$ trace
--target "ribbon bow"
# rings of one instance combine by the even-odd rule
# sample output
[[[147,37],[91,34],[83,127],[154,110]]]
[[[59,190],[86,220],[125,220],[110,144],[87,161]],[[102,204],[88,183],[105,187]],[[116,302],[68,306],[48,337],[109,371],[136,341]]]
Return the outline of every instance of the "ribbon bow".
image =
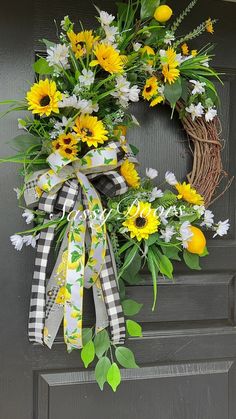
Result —
[[[137,163],[130,149],[126,149],[125,154],[120,144],[113,142],[106,147],[89,151],[82,159],[72,161],[62,158],[58,152],[52,154],[47,158],[51,169],[46,172],[40,172],[26,184],[25,199],[27,204],[35,204],[32,192],[37,187],[44,191],[39,201],[38,208],[51,215],[45,219],[45,225],[52,218],[63,212],[71,213],[71,218],[68,229],[68,238],[64,237],[57,261],[47,287],[47,306],[46,302],[46,270],[49,254],[55,231],[55,226],[51,225],[41,232],[38,243],[32,287],[29,321],[29,339],[34,342],[44,343],[51,347],[62,319],[64,306],[64,337],[68,350],[82,347],[82,333],[83,287],[89,288],[93,286],[93,291],[98,330],[108,325],[107,318],[108,316],[112,339],[116,343],[123,343],[125,335],[124,319],[116,280],[116,269],[111,246],[106,232],[101,201],[97,190],[109,196],[117,195],[127,191],[127,186],[123,178],[118,172],[113,170],[119,166],[126,157]],[[85,245],[89,237],[90,243],[87,261],[85,265]],[[83,210],[87,210],[91,218],[86,221]],[[95,291],[100,288],[100,294]],[[97,184],[95,188],[91,182]]]

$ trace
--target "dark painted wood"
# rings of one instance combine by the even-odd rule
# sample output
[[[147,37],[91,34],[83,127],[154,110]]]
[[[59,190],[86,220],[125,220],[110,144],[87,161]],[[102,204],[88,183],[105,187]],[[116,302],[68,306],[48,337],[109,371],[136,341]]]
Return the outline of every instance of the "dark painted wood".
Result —
[[[224,240],[218,239],[210,244],[211,255],[206,261],[202,272],[193,274],[181,264],[176,265],[177,274],[173,283],[162,278],[159,279],[158,309],[153,313],[150,308],[152,300],[151,279],[145,274],[141,286],[129,287],[127,295],[145,303],[145,307],[137,319],[142,319],[144,330],[143,338],[129,340],[129,344],[136,354],[141,369],[123,372],[124,382],[115,396],[107,388],[102,394],[95,385],[92,371],[84,371],[78,353],[67,354],[60,333],[52,350],[27,343],[27,321],[31,281],[33,269],[33,251],[27,248],[20,253],[14,251],[9,241],[9,235],[26,227],[17,208],[13,189],[18,183],[17,168],[10,166],[0,166],[1,274],[0,311],[0,419],[59,419],[67,417],[85,419],[92,417],[122,419],[132,416],[138,419],[236,419],[236,388],[235,273],[236,264],[235,251],[235,185],[213,206],[219,218],[229,217],[231,221],[230,235]],[[59,23],[64,14],[84,21],[86,27],[96,24],[92,1],[35,0],[31,3],[5,4],[0,17],[0,98],[20,98],[34,78],[32,67],[35,51],[43,48],[38,39],[45,37],[55,39],[54,16]],[[185,22],[185,28],[190,29],[203,17],[214,16],[220,19],[213,40],[217,43],[215,65],[224,72],[224,88],[220,87],[223,136],[225,140],[224,159],[226,169],[235,175],[235,141],[236,121],[234,117],[236,105],[236,87],[235,22],[236,4],[214,0],[199,0],[199,4]],[[129,140],[140,148],[141,171],[147,166],[156,167],[162,177],[166,169],[174,171],[182,179],[191,166],[191,155],[187,146],[186,137],[176,114],[170,123],[170,109],[161,106],[147,113],[145,104],[140,103],[134,110],[142,125],[129,133]],[[16,115],[12,114],[0,121],[1,155],[8,155],[11,151],[5,141],[17,134]],[[111,12],[115,9],[115,2],[110,0],[96,0],[98,6]],[[170,1],[176,11],[186,4],[187,0]],[[92,322],[93,314],[88,294],[87,323]],[[191,46],[198,46],[200,41],[196,40]],[[211,38],[207,34],[206,43]]]

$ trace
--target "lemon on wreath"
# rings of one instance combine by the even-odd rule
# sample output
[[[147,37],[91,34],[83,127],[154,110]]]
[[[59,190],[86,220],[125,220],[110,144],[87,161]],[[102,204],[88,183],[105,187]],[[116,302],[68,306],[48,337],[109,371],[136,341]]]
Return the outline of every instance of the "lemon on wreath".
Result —
[[[158,7],[157,7],[154,14],[154,18],[159,22],[164,23],[168,21],[171,17],[173,13],[172,9],[167,5],[162,5]]]
[[[198,228],[194,226],[191,226],[189,227],[193,235],[192,236],[188,242],[187,249],[190,253],[196,254],[198,255],[202,255],[206,246],[206,239],[202,231]]]

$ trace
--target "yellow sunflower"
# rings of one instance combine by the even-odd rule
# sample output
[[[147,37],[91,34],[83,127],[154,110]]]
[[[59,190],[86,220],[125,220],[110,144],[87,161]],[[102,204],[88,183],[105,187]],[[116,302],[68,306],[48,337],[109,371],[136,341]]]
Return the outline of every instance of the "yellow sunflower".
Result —
[[[59,151],[62,157],[66,157],[64,158],[71,160],[75,160],[77,157],[77,151],[78,151],[76,147],[72,146],[64,146],[59,149]]]
[[[179,69],[176,68],[168,65],[164,65],[162,71],[162,73],[164,77],[164,81],[169,83],[170,84],[174,83],[179,76],[180,73]]]
[[[158,227],[160,223],[157,215],[155,210],[151,208],[151,204],[146,202],[139,202],[137,206],[133,206],[128,209],[127,214],[127,219],[123,222],[123,226],[128,228],[130,233],[130,237],[132,238],[136,237],[139,242],[143,239],[148,239],[149,235],[154,233],[158,231]]]
[[[151,57],[153,56],[154,58],[155,54],[155,51],[149,46],[148,45],[144,46],[144,47],[140,49],[140,51],[142,55],[143,56],[147,54],[147,55]],[[148,59],[147,62],[150,66],[152,66],[154,61],[153,59]]]
[[[208,18],[205,23],[206,31],[209,33],[213,34],[214,32],[213,22],[212,22],[211,18]]]
[[[153,107],[160,103],[164,101],[164,97],[160,95],[157,96],[151,101],[150,106]]]
[[[126,159],[122,164],[120,168],[120,172],[121,174],[124,178],[127,184],[131,187],[136,188],[140,186],[140,178],[138,173],[135,168],[135,165],[128,160]]]
[[[81,115],[77,118],[75,122],[75,126],[73,127],[74,131],[78,134],[78,137],[83,141],[81,142],[86,142],[89,147],[93,146],[97,148],[99,144],[103,144],[105,142],[104,141],[108,140],[107,134],[108,132],[105,128],[102,121],[98,120],[98,118],[93,116],[88,115],[84,114],[86,115]]]
[[[34,83],[34,84],[28,92],[26,96],[28,103],[28,110],[31,110],[33,114],[38,114],[41,116],[45,115],[48,116],[53,112],[59,114],[58,103],[62,98],[62,94],[57,89],[56,83],[54,81],[50,81],[48,78],[44,80],[40,80],[38,83]]]
[[[181,183],[177,183],[175,186],[179,194],[178,197],[178,199],[182,199],[194,205],[204,205],[204,201],[203,197],[199,194],[197,192],[194,188],[192,188],[190,184],[186,184],[186,182]]]
[[[97,45],[94,50],[94,53],[97,59],[98,60],[95,60],[91,61],[90,65],[91,67],[95,66],[99,64],[104,70],[112,74],[117,73],[121,73],[123,70],[123,63],[122,58],[119,54],[114,48],[113,46],[103,43]]]
[[[53,141],[52,144],[53,151],[60,151],[58,150],[62,147],[58,139],[57,139]]]
[[[63,146],[73,146],[77,144],[79,139],[75,138],[75,135],[71,133],[67,133],[69,134],[63,134],[59,135],[58,139],[57,139],[60,145]]]
[[[182,54],[186,56],[189,54],[189,48],[187,44],[188,43],[185,43],[181,45]]]
[[[157,92],[158,88],[157,78],[154,76],[148,79],[147,78],[142,94],[143,98],[149,101]]]
[[[93,46],[95,42],[98,38],[95,38],[91,30],[87,31],[83,31],[77,34],[72,31],[68,31],[67,35],[70,41],[72,50],[74,52],[77,59],[83,56],[87,53],[89,54],[92,50]]]

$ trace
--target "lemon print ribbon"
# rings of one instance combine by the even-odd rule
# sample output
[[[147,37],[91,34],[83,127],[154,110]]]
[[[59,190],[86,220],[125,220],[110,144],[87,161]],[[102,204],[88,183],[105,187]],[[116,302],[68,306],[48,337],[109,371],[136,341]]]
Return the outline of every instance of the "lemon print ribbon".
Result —
[[[82,323],[83,301],[83,287],[89,288],[95,284],[98,278],[104,264],[107,244],[106,233],[106,227],[103,217],[103,208],[98,194],[96,190],[89,180],[86,174],[102,173],[109,171],[117,167],[118,163],[116,150],[108,147],[89,151],[81,160],[71,161],[62,157],[56,152],[50,155],[48,159],[51,169],[47,172],[41,175],[38,181],[38,186],[44,191],[50,194],[54,194],[61,188],[62,184],[72,178],[76,178],[81,187],[82,194],[85,205],[81,202],[81,196],[77,201],[73,211],[69,214],[70,220],[69,227],[66,272],[64,288],[64,337],[68,352],[82,347]],[[88,224],[90,228],[91,243],[87,261],[85,265],[85,237]],[[89,219],[88,223],[84,209],[88,210]]]

